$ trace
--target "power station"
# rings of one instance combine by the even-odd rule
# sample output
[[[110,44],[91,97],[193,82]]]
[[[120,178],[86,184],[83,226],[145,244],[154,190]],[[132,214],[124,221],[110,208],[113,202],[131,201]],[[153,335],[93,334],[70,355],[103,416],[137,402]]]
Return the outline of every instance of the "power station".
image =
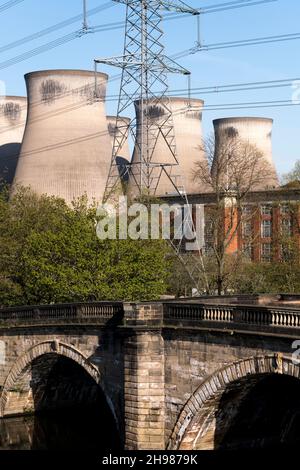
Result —
[[[117,139],[122,139],[122,144],[119,150],[117,158],[118,171],[120,179],[120,185],[127,183],[129,174],[128,170],[129,168],[131,159],[129,143],[129,130],[131,119],[124,117],[121,119],[117,119],[117,116],[107,116],[108,131],[111,138],[112,148],[113,150],[114,141]],[[122,137],[124,132],[126,137],[124,140]]]
[[[183,97],[167,97],[162,102],[167,102],[172,112],[174,135],[174,143],[176,144],[177,154],[176,156],[178,164],[174,165],[174,159],[167,142],[162,133],[158,133],[151,158],[151,162],[153,166],[150,185],[156,195],[159,196],[176,194],[176,187],[183,189],[189,194],[195,194],[209,189],[194,181],[193,170],[197,162],[207,163],[204,150],[202,130],[202,109],[204,102],[198,99],[190,99]],[[140,100],[135,102],[137,130],[136,137],[136,141],[132,161],[131,172],[129,180],[129,189],[131,193],[137,195],[139,192],[140,152],[141,141],[147,142],[147,136],[142,123],[142,108]],[[150,129],[154,129],[153,134],[157,136],[157,130],[161,125],[165,118],[165,107],[153,100],[143,103],[143,111],[151,122]],[[163,172],[162,168],[169,166],[169,172]]]
[[[218,119],[213,121],[215,134],[215,160],[213,163],[215,167],[220,155],[226,146],[226,142],[229,138],[233,146],[239,142],[249,144],[253,149],[257,149],[257,156],[260,156],[256,163],[260,164],[263,175],[262,180],[252,186],[251,190],[262,190],[278,188],[279,182],[273,161],[272,152],[272,132],[273,120],[259,117],[237,117],[231,118]],[[259,165],[257,165],[256,172],[259,172]]]
[[[25,77],[27,90],[28,112],[26,121],[26,98],[10,97],[3,98],[0,110],[0,176],[12,186],[12,194],[21,186],[29,187],[38,194],[46,194],[61,197],[70,205],[79,197],[86,195],[90,205],[107,199],[118,186],[121,191],[137,197],[145,190],[150,194],[160,197],[182,197],[183,203],[188,203],[187,197],[212,193],[212,185],[194,179],[195,168],[200,164],[209,182],[210,174],[219,158],[220,149],[228,134],[254,147],[261,153],[262,161],[268,170],[268,177],[254,190],[278,189],[279,183],[272,157],[272,119],[248,117],[231,117],[213,120],[215,136],[214,161],[211,168],[206,154],[202,128],[203,99],[191,99],[189,88],[185,97],[170,97],[167,74],[174,73],[189,76],[190,72],[164,53],[162,22],[162,11],[187,14],[197,18],[197,47],[201,47],[199,15],[201,11],[190,6],[180,0],[173,1],[159,0],[137,2],[133,0],[112,0],[126,6],[125,36],[123,55],[106,58],[95,59],[95,71],[83,70],[45,70],[28,73]],[[97,71],[97,63],[122,68],[121,83],[115,116],[107,115],[105,105],[106,90],[108,75]],[[83,2],[83,32],[88,30],[86,2]],[[123,115],[134,103],[136,117],[130,118]]]
[[[143,101],[143,108],[139,99],[135,103],[136,140],[130,150],[129,131],[132,122],[131,118],[106,115],[105,99],[108,76],[103,73],[84,70],[47,70],[28,73],[25,77],[28,97],[7,96],[0,98],[0,178],[13,187],[13,193],[18,186],[29,186],[37,193],[61,197],[70,205],[74,199],[86,194],[90,203],[102,201],[109,171],[114,140],[123,135],[117,158],[120,183],[128,182],[128,193],[137,195],[139,182],[140,141],[147,139],[143,122],[142,109],[153,129],[158,128],[165,115],[165,107],[154,100]],[[171,110],[178,165],[171,165],[172,156],[162,132],[158,134],[151,158],[153,164],[152,185],[157,185],[155,192],[157,196],[176,196],[173,181],[177,181],[178,189],[182,186],[189,195],[211,192],[211,187],[194,179],[193,174],[196,166],[200,161],[209,174],[209,165],[206,154],[202,126],[202,116],[203,100],[184,97],[168,97],[160,102],[166,101]],[[268,177],[255,190],[274,189],[280,187],[272,155],[272,119],[257,117],[230,117],[214,120],[215,156],[214,165],[224,141],[229,136],[251,145],[259,151],[268,170]],[[170,165],[171,180],[160,168]]]
[[[5,96],[0,98],[0,180],[6,184],[11,185],[13,181],[19,157],[20,149],[23,137],[25,127],[27,112],[27,98],[19,96]]]
[[[27,31],[40,16],[25,0],[6,0],[0,6],[0,15],[4,17],[1,71],[75,40],[81,44],[67,56],[53,53],[44,69],[25,74],[26,96],[0,96],[0,210],[2,225],[0,296],[0,450],[79,450],[91,454],[97,450],[99,464],[133,465],[137,462],[158,463],[201,464],[202,450],[264,449],[289,451],[299,446],[300,390],[299,334],[300,330],[299,258],[300,254],[300,162],[280,180],[273,158],[273,118],[253,116],[259,109],[278,108],[278,121],[285,121],[286,135],[295,134],[295,119],[284,111],[299,104],[300,79],[283,77],[288,68],[278,44],[300,39],[300,33],[264,35],[263,29],[279,16],[281,25],[290,27],[285,10],[292,10],[295,20],[300,12],[276,0],[233,0],[214,2],[178,0],[106,0],[102,3],[80,0],[81,12],[69,17],[72,2],[43,2],[43,20],[54,15],[55,23],[37,31]],[[48,69],[53,58],[65,68],[74,55],[84,65],[98,46],[98,53],[111,51],[112,57],[93,56],[94,70]],[[274,55],[262,50],[247,56],[248,46],[274,44],[276,61],[282,76],[274,77]],[[238,103],[219,97],[254,91],[255,99]],[[243,58],[222,57],[222,50],[243,47],[247,47]],[[251,38],[221,37],[233,31],[244,34],[243,22],[249,26]],[[164,39],[164,24],[169,27],[172,55],[168,55]],[[5,12],[20,3],[19,22]],[[257,8],[265,4],[275,5],[272,13],[263,12],[258,19]],[[290,152],[282,133],[276,151]],[[191,44],[191,27],[183,22],[195,20],[195,42]],[[226,14],[246,8],[231,24]],[[199,54],[189,61],[197,75],[193,81],[186,65],[193,54]],[[175,78],[169,88],[169,74],[186,79],[186,87]],[[207,76],[224,83],[203,85]],[[120,73],[110,76],[104,67],[116,67]],[[48,39],[27,49],[27,44],[50,35]],[[248,82],[239,84],[238,65]],[[100,13],[100,24],[90,22],[90,16]],[[202,32],[202,18],[213,18]],[[115,48],[121,38],[123,49],[116,53]],[[26,47],[14,56],[9,50]],[[68,28],[59,38],[51,35]],[[115,6],[108,19],[105,10]],[[289,50],[289,61],[298,52]],[[274,96],[267,101],[265,89]],[[8,38],[23,32],[28,36]],[[7,85],[0,79],[0,91]],[[102,35],[110,32],[110,42]],[[205,30],[211,36],[202,40]],[[118,16],[123,7],[124,19]]]
[[[228,136],[234,141],[241,141],[257,150],[268,175],[262,182],[251,189],[259,192],[274,191],[280,187],[272,157],[272,119],[249,117],[232,117],[214,120],[214,160],[211,164],[206,153],[202,127],[203,100],[191,98],[188,89],[186,97],[170,96],[166,76],[169,72],[190,75],[188,71],[163,54],[160,10],[161,6],[168,10],[174,8],[167,2],[154,1],[150,4],[128,0],[127,4],[125,45],[123,56],[106,59],[96,59],[95,64],[100,63],[122,67],[122,76],[116,116],[107,115],[105,104],[108,75],[97,71],[79,70],[48,70],[32,72],[25,75],[28,99],[28,113],[20,151],[15,153],[9,160],[19,156],[12,187],[12,194],[21,186],[28,186],[38,194],[45,194],[60,197],[70,206],[79,197],[86,195],[89,204],[98,204],[107,201],[113,193],[139,197],[145,190],[148,195],[166,198],[168,202],[176,202],[189,207],[182,224],[195,234],[193,213],[194,207],[190,205],[189,198],[201,206],[203,215],[200,240],[196,237],[197,247],[192,255],[195,262],[191,270],[182,256],[185,249],[184,236],[177,242],[168,240],[185,267],[194,285],[198,288],[197,276],[203,276],[203,254],[205,247],[205,206],[213,202],[214,196],[212,181],[214,168],[219,160],[221,148]],[[24,120],[20,119],[17,106],[10,105],[2,108],[3,119],[10,120],[17,129]],[[194,15],[200,13],[177,0],[175,10]],[[202,182],[193,176],[199,164],[206,176]],[[130,118],[124,115],[134,103],[135,117]],[[145,49],[145,40],[149,41],[150,47]]]
[[[111,139],[109,135],[106,117],[105,104],[106,85],[108,78],[106,74],[98,73],[96,84],[94,72],[82,70],[46,70],[29,73],[25,77],[28,95],[28,115],[18,163],[13,184],[13,192],[19,186],[30,186],[37,194],[46,194],[61,197],[69,204],[86,193],[89,203],[99,203],[102,199],[108,173],[111,155]]]

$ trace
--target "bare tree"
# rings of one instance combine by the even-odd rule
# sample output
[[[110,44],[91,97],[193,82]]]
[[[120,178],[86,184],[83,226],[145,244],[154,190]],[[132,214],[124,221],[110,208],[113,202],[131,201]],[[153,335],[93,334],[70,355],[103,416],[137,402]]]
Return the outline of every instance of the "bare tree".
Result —
[[[216,142],[210,137],[204,146],[208,160],[208,164],[201,162],[195,164],[194,171],[194,181],[209,188],[214,195],[214,202],[205,209],[207,264],[211,271],[209,277],[214,279],[214,288],[220,296],[224,291],[226,278],[232,275],[232,269],[237,270],[237,263],[242,259],[236,242],[238,233],[244,223],[253,219],[253,211],[249,213],[244,208],[248,194],[255,189],[262,188],[267,180],[270,170],[264,160],[263,155],[258,148],[247,141],[243,141],[234,134],[227,133]],[[253,233],[248,236],[250,245],[253,241]],[[216,268],[212,270],[212,262]]]
[[[294,168],[289,172],[283,175],[281,179],[282,179],[282,184],[287,185],[293,184],[295,187],[299,188],[300,182],[300,160],[297,160],[295,163]]]

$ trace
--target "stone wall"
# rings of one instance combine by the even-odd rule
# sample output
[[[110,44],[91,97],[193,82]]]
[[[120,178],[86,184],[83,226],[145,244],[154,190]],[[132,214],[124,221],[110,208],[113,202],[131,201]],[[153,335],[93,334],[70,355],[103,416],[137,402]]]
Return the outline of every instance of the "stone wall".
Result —
[[[21,328],[1,329],[0,334],[1,340],[5,342],[5,361],[0,366],[0,384],[2,395],[9,378],[11,382],[8,387],[10,396],[6,397],[10,403],[9,407],[3,410],[3,414],[19,413],[23,408],[23,411],[32,411],[32,398],[33,374],[36,384],[40,378],[40,385],[43,381],[43,372],[46,376],[46,368],[49,372],[52,367],[47,367],[46,359],[42,365],[33,367],[32,361],[40,356],[45,357],[50,353],[62,355],[74,360],[86,369],[99,384],[118,423],[118,428],[123,429],[124,388],[124,381],[123,377],[124,371],[122,344],[122,339],[116,337],[117,332],[108,328],[103,328],[81,325],[80,327],[64,326],[56,326]]]
[[[173,310],[168,318],[162,303],[149,303],[124,304],[124,315],[119,323],[50,325],[32,324],[28,326],[1,326],[0,338],[5,344],[5,361],[0,366],[0,416],[29,412],[39,403],[42,407],[63,405],[63,401],[78,403],[93,399],[93,392],[86,383],[70,373],[66,381],[57,373],[49,380],[49,373],[54,370],[59,356],[74,361],[93,382],[98,383],[116,420],[121,439],[128,449],[157,449],[174,448],[181,445],[188,447],[184,431],[194,439],[201,423],[195,417],[204,402],[195,397],[206,397],[206,392],[198,392],[207,382],[211,381],[207,392],[212,402],[220,399],[223,389],[218,387],[218,395],[214,395],[215,381],[224,385],[240,375],[224,372],[224,366],[235,369],[236,361],[250,361],[251,365],[241,375],[247,386],[251,385],[256,368],[255,359],[262,357],[271,356],[270,362],[258,367],[260,373],[283,373],[283,369],[276,365],[277,357],[290,358],[293,351],[292,344],[300,335],[296,311],[275,312],[279,319],[270,324],[269,317],[263,309],[257,309],[257,315],[246,322],[233,323],[227,314],[217,313],[204,317],[202,313],[184,306]],[[53,390],[58,389],[59,401],[44,402],[46,381]],[[211,444],[213,431],[211,427],[206,442]],[[261,328],[257,319],[261,315],[265,319]],[[188,418],[194,420],[192,429],[188,425]],[[239,311],[235,311],[237,320]]]
[[[220,332],[170,329],[164,332],[165,370],[165,444],[167,445],[175,425],[184,406],[197,390],[207,379],[225,366],[232,364],[242,359],[246,359],[281,353],[289,357],[293,352],[292,345],[293,339],[285,338],[258,336],[229,332]]]
[[[142,305],[138,306],[128,304],[125,308],[124,322],[133,331],[129,331],[125,343],[124,351],[125,365],[125,411],[126,433],[126,447],[131,450],[142,449],[164,449],[164,442],[165,410],[164,404],[165,400],[164,393],[164,349],[163,340],[159,326],[162,320],[162,308],[161,304],[153,305]]]

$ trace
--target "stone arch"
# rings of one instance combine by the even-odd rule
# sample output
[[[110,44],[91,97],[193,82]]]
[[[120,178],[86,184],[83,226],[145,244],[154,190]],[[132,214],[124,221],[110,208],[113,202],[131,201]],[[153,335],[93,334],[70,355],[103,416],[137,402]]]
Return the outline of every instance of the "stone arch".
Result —
[[[5,409],[7,402],[9,390],[10,390],[25,371],[29,369],[33,361],[46,354],[56,354],[72,360],[83,368],[88,374],[100,387],[105,396],[108,405],[111,411],[117,427],[119,427],[119,425],[112,401],[108,397],[103,383],[101,375],[97,367],[89,361],[89,359],[80,351],[72,345],[53,339],[55,340],[47,340],[34,345],[21,356],[17,360],[11,368],[4,383],[0,396],[0,417],[5,416]]]
[[[291,359],[279,354],[265,356],[253,357],[241,360],[228,365],[217,371],[209,377],[200,385],[187,402],[181,411],[170,438],[168,442],[167,449],[172,450],[185,449],[190,450],[194,449],[195,444],[206,432],[216,409],[216,404],[227,387],[232,383],[242,380],[248,380],[250,385],[254,377],[270,374],[284,374],[295,378],[300,379],[300,369],[299,365],[293,363]]]

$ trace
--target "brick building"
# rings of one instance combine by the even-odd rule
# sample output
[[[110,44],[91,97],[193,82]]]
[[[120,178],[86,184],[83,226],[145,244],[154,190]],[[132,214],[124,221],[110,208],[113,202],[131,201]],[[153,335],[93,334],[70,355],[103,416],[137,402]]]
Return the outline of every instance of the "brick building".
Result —
[[[223,221],[224,231],[230,231],[227,253],[233,254],[238,252],[243,253],[253,261],[258,262],[268,262],[286,260],[291,254],[291,250],[300,248],[300,189],[295,183],[295,187],[286,186],[268,190],[250,192],[243,201],[240,208],[234,207],[234,197],[228,205],[224,197],[224,217]],[[204,249],[207,254],[213,242],[210,227],[210,214],[216,205],[214,193],[201,193],[189,196],[189,201],[195,214],[197,204],[203,207],[204,221]],[[178,197],[164,197],[169,204],[181,204],[182,200]]]

